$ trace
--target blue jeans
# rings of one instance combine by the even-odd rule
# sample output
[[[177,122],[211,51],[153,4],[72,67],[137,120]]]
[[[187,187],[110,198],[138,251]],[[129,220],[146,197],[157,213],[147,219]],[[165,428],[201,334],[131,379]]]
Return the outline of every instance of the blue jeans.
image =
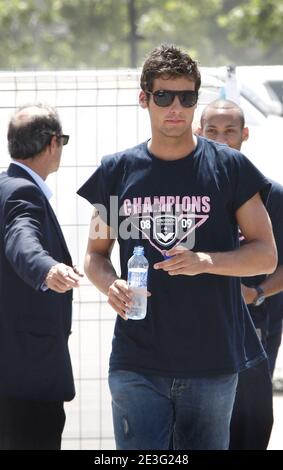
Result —
[[[118,370],[109,373],[109,383],[112,399],[113,422],[117,450],[168,450],[172,449],[181,450],[208,450],[213,449],[224,450],[229,448],[229,429],[238,378],[238,374],[227,375],[205,378],[178,379],[144,375],[130,371]]]

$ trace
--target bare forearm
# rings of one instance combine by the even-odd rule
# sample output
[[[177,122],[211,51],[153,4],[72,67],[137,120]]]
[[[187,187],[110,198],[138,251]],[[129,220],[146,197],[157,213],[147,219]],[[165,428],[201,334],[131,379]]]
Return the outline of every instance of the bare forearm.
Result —
[[[274,273],[273,273],[266,278],[260,285],[264,291],[265,297],[269,297],[283,291],[283,265],[279,265],[281,266],[278,266]]]
[[[85,271],[88,278],[98,289],[106,295],[108,295],[109,287],[115,280],[119,278],[109,258],[97,253],[87,253],[85,259]]]
[[[167,260],[154,264],[154,269],[162,269],[168,272],[169,275],[187,275],[191,276],[204,273],[220,275],[235,276],[251,276],[259,274],[267,274],[271,272],[275,269],[277,261],[277,254],[275,245],[259,241],[252,241],[237,249],[232,251],[224,252],[207,253],[203,252],[193,252],[180,245],[169,250],[166,254],[172,258]]]
[[[262,241],[252,241],[247,243],[236,250],[227,252],[207,253],[208,257],[205,272],[213,274],[237,276],[252,276],[260,274],[268,274],[273,272],[276,266],[277,260],[277,255],[275,246],[271,246]]]

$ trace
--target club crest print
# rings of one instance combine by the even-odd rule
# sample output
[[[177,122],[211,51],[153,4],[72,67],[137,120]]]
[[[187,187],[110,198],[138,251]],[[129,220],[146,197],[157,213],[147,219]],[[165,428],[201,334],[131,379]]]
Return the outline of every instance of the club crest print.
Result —
[[[153,232],[154,238],[161,246],[167,247],[173,243],[177,238],[178,232],[178,228],[177,217],[172,215],[161,215],[153,217]]]
[[[209,215],[183,214],[176,216],[169,214],[162,214],[164,215],[144,216],[130,216],[131,223],[131,233],[135,235],[138,239],[138,233],[142,234],[142,238],[147,239],[154,248],[161,253],[163,253],[165,249],[169,249],[180,244],[181,243],[189,249],[193,248],[195,244],[195,231],[208,220]]]
[[[125,198],[121,204],[117,196],[110,196],[110,225],[119,235],[121,239],[126,240],[130,238],[138,240],[142,238],[148,240],[151,246],[162,254],[167,250],[177,246],[181,243],[188,249],[193,249],[195,245],[195,239],[197,231],[210,217],[211,205],[211,201],[209,195],[204,195],[166,196],[165,195],[148,197],[137,196],[130,198]],[[96,205],[102,219],[107,221],[107,209],[102,205]],[[93,223],[93,231],[99,232],[99,226],[97,230]]]

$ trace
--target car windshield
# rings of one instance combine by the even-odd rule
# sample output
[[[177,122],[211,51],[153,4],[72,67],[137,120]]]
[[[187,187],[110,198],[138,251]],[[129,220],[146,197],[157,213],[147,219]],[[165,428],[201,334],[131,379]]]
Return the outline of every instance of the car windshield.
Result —
[[[266,80],[267,87],[270,88],[277,97],[281,102],[283,105],[283,80],[268,80],[267,82]]]

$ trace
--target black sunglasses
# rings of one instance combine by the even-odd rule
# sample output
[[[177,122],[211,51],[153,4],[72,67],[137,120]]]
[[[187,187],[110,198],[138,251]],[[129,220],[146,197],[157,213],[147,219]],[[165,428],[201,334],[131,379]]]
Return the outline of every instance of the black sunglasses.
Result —
[[[51,136],[51,138],[55,135],[57,139],[61,139],[62,143],[63,146],[68,144],[69,138],[70,137],[69,135],[59,134],[54,133],[56,132],[52,133],[47,131],[46,133],[44,130],[43,134],[45,134]],[[51,141],[51,139],[50,138],[50,143]]]
[[[60,134],[55,136],[59,137],[58,138],[62,139],[62,142],[63,146],[68,144],[69,139],[69,135]]]
[[[198,92],[193,90],[176,91],[166,90],[158,90],[154,92],[146,91],[146,93],[152,94],[154,102],[157,106],[164,107],[170,106],[173,102],[177,95],[182,106],[188,108],[194,106],[197,102],[198,96]]]

